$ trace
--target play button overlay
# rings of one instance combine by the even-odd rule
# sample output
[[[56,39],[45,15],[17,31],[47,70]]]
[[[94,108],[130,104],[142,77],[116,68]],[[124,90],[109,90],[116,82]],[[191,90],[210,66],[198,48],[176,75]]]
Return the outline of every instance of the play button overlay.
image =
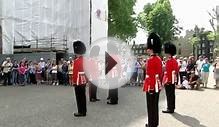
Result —
[[[117,63],[106,51],[105,53],[105,65],[106,63],[105,68],[105,75],[107,75],[110,70],[114,68],[112,67],[115,67]]]
[[[132,52],[131,47],[131,45],[128,45],[124,42],[118,39],[114,38],[103,38],[91,43],[92,44],[89,50],[86,51],[85,59],[83,63],[84,70],[86,75],[89,80],[89,82],[95,85],[100,88],[105,89],[113,89],[118,88],[128,83],[133,75],[133,71],[135,66],[136,59]]]

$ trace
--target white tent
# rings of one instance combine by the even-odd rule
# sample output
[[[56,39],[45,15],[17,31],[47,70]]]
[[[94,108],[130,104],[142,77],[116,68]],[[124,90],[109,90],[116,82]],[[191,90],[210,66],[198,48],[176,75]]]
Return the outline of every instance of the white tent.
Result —
[[[45,47],[50,46],[49,42],[52,40],[62,44],[64,40],[67,40],[67,47],[69,48],[68,52],[72,52],[72,41],[77,40],[81,40],[89,44],[90,38],[90,0],[0,0],[0,13],[1,21],[0,21],[2,29],[2,54],[13,54],[14,50],[14,45],[31,45],[34,49],[36,41],[40,46]]]

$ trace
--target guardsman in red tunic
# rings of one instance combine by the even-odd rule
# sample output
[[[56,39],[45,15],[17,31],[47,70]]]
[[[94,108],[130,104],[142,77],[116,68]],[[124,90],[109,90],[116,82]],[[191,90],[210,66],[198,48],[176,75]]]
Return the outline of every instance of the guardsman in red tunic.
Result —
[[[78,112],[73,114],[76,117],[82,117],[86,116],[87,109],[86,106],[86,85],[87,81],[83,67],[83,59],[84,61],[83,55],[86,51],[86,47],[83,42],[79,41],[75,41],[73,44],[73,46],[74,52],[77,58],[74,60],[73,77],[73,83],[75,87],[75,93],[77,104]]]
[[[175,107],[175,86],[177,82],[177,76],[179,68],[178,65],[177,61],[173,57],[176,53],[176,46],[174,44],[170,43],[165,43],[164,46],[164,51],[167,56],[168,60],[166,61],[163,83],[165,86],[166,95],[167,99],[167,110],[161,112],[166,113],[174,113]]]
[[[162,71],[162,61],[160,57],[157,54],[161,53],[161,49],[162,45],[160,39],[158,35],[154,33],[151,33],[148,38],[147,41],[147,53],[148,53],[150,57],[147,62],[146,65],[146,76],[144,85],[143,89],[146,93],[148,117],[148,124],[144,125],[147,127],[157,127],[159,124],[159,112],[158,108],[159,96],[160,91],[162,86],[161,87]]]
[[[89,88],[90,102],[93,102],[100,101],[100,99],[97,99],[97,86],[94,84],[92,83],[97,82],[98,78],[101,75],[97,73],[99,72],[98,69],[98,61],[94,58],[98,56],[100,51],[100,47],[98,46],[93,46],[90,52],[90,55],[89,64],[91,67],[89,73],[90,71],[89,78],[90,82],[89,83]]]

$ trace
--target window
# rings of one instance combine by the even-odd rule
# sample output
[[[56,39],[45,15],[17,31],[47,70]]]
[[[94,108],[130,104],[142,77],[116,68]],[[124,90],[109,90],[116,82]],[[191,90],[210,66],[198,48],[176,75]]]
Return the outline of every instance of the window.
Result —
[[[210,45],[213,46],[213,42],[210,42]]]
[[[210,48],[210,52],[213,52],[213,48],[214,47]]]
[[[201,54],[201,49],[199,49],[199,54]]]
[[[138,52],[138,50],[135,50],[135,54],[139,53]]]
[[[142,50],[139,50],[139,53],[142,54],[143,53]]]

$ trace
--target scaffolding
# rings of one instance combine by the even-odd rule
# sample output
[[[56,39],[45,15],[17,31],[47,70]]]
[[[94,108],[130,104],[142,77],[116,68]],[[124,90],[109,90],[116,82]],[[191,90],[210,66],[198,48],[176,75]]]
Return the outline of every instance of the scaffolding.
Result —
[[[50,38],[38,39],[38,38],[31,40],[26,40],[22,39],[21,41],[17,41],[15,37],[14,39],[14,53],[32,52],[62,52],[66,52],[68,49],[68,40],[66,36],[63,36],[63,38],[56,38],[51,35],[51,37]]]

